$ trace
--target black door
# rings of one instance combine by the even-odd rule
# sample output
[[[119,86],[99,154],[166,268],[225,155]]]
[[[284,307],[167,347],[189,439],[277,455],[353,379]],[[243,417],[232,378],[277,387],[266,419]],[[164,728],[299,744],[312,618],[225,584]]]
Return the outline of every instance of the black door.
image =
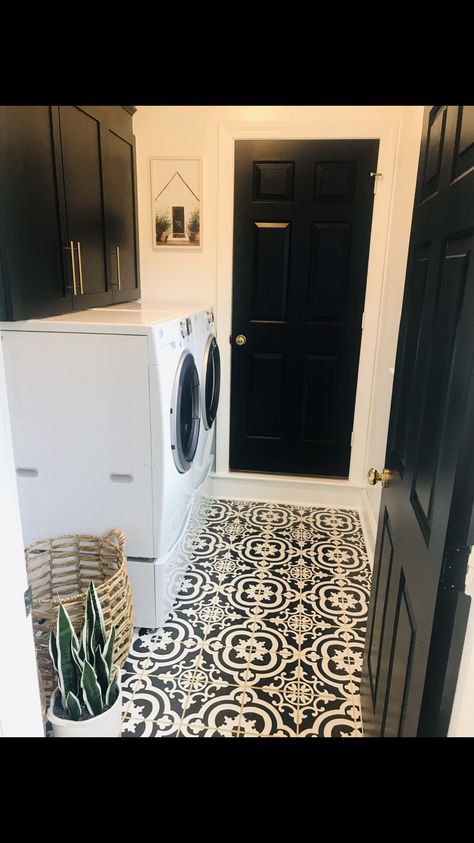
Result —
[[[102,147],[100,120],[85,110],[76,106],[60,106],[59,111],[68,235],[68,243],[73,245],[73,284],[77,290],[73,300],[74,308],[80,310],[88,307],[105,305],[111,302],[112,295],[107,283],[104,219]]]
[[[373,200],[373,189],[379,144],[377,140],[337,141],[236,141],[235,176],[230,463],[231,469],[341,477],[348,476]]]
[[[1,191],[0,214],[0,318],[18,320],[60,314],[72,310],[72,287],[69,288],[68,252],[64,251],[60,224],[58,183],[63,174],[56,167],[55,149],[59,150],[60,142],[52,116],[52,106],[2,106],[0,110],[0,153]]]
[[[184,238],[185,235],[184,230],[184,206],[177,206],[172,208],[172,223],[173,237]]]
[[[129,301],[138,298],[140,293],[139,286],[138,246],[135,179],[135,154],[133,134],[124,135],[120,134],[109,127],[106,132],[104,163],[109,278],[113,293],[112,299],[114,303]]]
[[[474,349],[474,266],[472,255],[474,224],[474,107],[428,107],[425,116],[398,350],[385,466],[390,473],[388,485],[383,489],[377,539],[361,691],[365,734],[372,736],[413,736],[438,732],[433,711],[433,675],[440,694],[447,673],[455,671],[456,664],[446,661],[448,650],[441,639],[450,637],[454,616],[443,617],[446,591],[462,590],[467,547],[474,539],[469,533],[472,511],[472,397],[469,405]]]

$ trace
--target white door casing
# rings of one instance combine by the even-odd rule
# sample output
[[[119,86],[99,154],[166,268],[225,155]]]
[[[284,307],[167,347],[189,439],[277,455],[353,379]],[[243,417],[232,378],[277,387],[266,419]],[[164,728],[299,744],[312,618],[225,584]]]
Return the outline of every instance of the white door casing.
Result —
[[[394,264],[394,250],[401,266],[397,282],[398,312],[391,308],[395,329],[389,339],[389,353],[394,359],[402,296],[421,129],[421,117],[413,113],[401,143],[402,118],[366,118],[358,125],[341,115],[334,115],[322,125],[233,122],[219,124],[218,217],[217,290],[216,320],[223,375],[220,406],[216,429],[216,470],[211,490],[218,493],[227,489],[237,496],[239,487],[246,490],[250,481],[254,481],[255,497],[259,487],[273,498],[291,499],[292,486],[297,499],[307,496],[308,503],[320,501],[325,493],[328,505],[359,506],[367,472],[368,429],[374,395],[373,390],[377,350],[383,340],[381,315],[384,287],[390,274],[387,259],[390,248],[390,265]],[[234,148],[236,139],[348,139],[376,138],[380,141],[377,171],[383,174],[377,181],[374,203],[367,279],[364,322],[361,345],[353,433],[352,455],[349,480],[337,480],[253,475],[229,471],[230,383],[230,338],[232,323],[233,204],[234,198]],[[398,222],[401,212],[406,219],[406,232],[393,224],[393,201],[398,188]],[[405,162],[404,185],[395,184]],[[387,399],[390,406],[391,385]]]
[[[2,596],[2,610],[0,614],[0,708],[1,735],[5,737],[44,737],[31,617],[26,617],[24,599],[24,593],[27,588],[27,580],[16,481],[2,350],[0,342],[0,511],[1,515],[0,532],[0,592]]]

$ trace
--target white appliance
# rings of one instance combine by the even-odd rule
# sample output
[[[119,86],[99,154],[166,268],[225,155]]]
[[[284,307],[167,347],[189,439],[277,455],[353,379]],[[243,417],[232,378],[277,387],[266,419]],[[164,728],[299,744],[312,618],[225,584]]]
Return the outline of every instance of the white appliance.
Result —
[[[160,582],[179,581],[170,569],[190,511],[193,495],[192,465],[200,431],[199,380],[193,353],[191,314],[183,309],[160,311],[124,311],[115,306],[46,319],[1,323],[6,375],[23,531],[25,544],[44,537],[70,533],[101,534],[112,527],[123,528],[127,541],[126,550],[129,562],[137,625],[155,627],[165,622]],[[143,613],[140,599],[136,599],[137,587],[156,595]]]
[[[191,312],[192,328],[191,340],[200,382],[200,404],[201,420],[198,443],[193,463],[193,485],[195,490],[203,485],[209,474],[214,458],[215,430],[215,420],[219,401],[221,372],[219,348],[217,344],[215,320],[212,306],[196,302],[188,306]],[[115,306],[117,310],[124,310],[146,314],[162,306],[176,310],[180,306],[173,302],[160,302],[152,300],[140,300]]]
[[[214,456],[214,448],[215,420],[219,401],[221,368],[220,363],[220,356],[216,338],[214,316],[212,308],[206,308],[192,315],[192,319],[195,357],[200,381],[200,400],[201,420],[199,440],[194,460],[193,471],[193,480],[195,489],[199,488],[206,480],[211,469]]]

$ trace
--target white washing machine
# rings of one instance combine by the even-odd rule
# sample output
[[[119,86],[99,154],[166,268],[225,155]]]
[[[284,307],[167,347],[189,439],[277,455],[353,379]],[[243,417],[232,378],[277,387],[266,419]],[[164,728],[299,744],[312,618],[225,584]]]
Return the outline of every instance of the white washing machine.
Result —
[[[199,378],[193,355],[191,314],[183,310],[125,312],[112,307],[45,319],[1,323],[6,375],[23,531],[25,544],[45,537],[71,533],[101,534],[116,526],[125,531],[127,556],[135,558],[135,574],[130,560],[132,586],[139,580],[155,587],[164,574],[151,569],[164,565],[181,537],[190,511],[194,489],[192,465],[199,438],[200,416]],[[137,626],[160,626],[163,620],[157,593],[154,609],[143,618],[133,590]]]
[[[214,458],[215,422],[219,400],[221,372],[219,348],[217,344],[213,309],[209,307],[192,314],[192,319],[195,357],[200,381],[200,399],[201,421],[199,440],[194,460],[193,473],[194,489],[199,488],[207,479]]]

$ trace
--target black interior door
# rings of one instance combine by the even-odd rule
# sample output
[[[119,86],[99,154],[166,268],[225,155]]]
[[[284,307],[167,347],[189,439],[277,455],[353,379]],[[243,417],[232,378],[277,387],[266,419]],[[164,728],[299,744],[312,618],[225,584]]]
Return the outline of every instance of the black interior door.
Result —
[[[236,141],[235,154],[235,175],[230,469],[340,477],[348,476],[373,200],[373,190],[379,142],[375,140],[295,141],[258,141]]]
[[[109,278],[113,293],[113,303],[128,301],[138,298],[140,293],[139,286],[138,245],[136,203],[134,146],[132,133],[127,138],[108,127],[106,135],[105,158],[104,162]]]
[[[74,310],[111,303],[113,297],[107,281],[104,215],[102,149],[100,121],[83,109],[76,106],[59,106],[63,171],[68,230],[68,241],[73,243],[76,293],[73,297]]]
[[[439,655],[439,624],[446,624],[438,610],[445,603],[443,591],[463,588],[463,551],[472,540],[472,430],[473,424],[472,377],[474,353],[474,263],[472,257],[474,223],[474,107],[447,106],[426,108],[397,357],[386,461],[391,478],[382,495],[361,690],[364,730],[367,736],[413,736],[437,732],[432,716],[429,730],[425,716],[432,703],[432,674],[441,688],[447,671],[455,668]],[[431,676],[426,670],[430,658]]]
[[[58,190],[58,174],[62,179],[62,174],[56,168],[55,148],[59,149],[60,141],[53,118],[53,106],[2,106],[0,110],[0,170],[1,174],[0,231],[1,248],[0,263],[0,318],[14,320],[60,314],[72,310],[72,289],[68,288],[69,278],[68,267],[69,255],[64,250],[61,229],[61,194]]]

